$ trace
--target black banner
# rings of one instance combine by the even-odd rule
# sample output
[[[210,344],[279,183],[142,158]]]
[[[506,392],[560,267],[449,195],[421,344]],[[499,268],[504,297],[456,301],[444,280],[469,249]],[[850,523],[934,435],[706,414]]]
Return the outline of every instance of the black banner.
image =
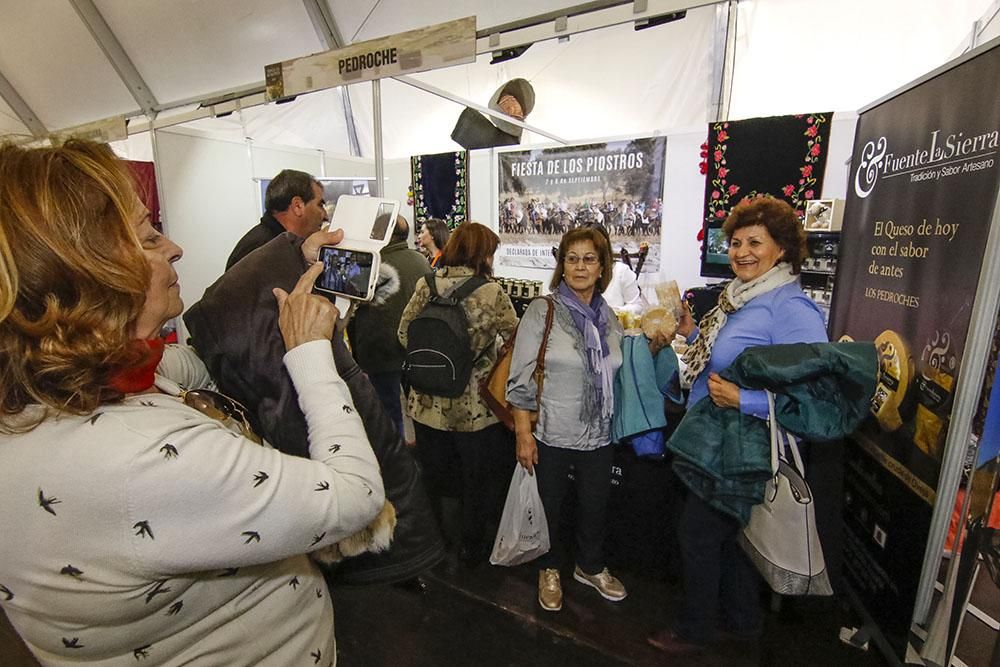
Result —
[[[1000,176],[1000,96],[984,93],[984,83],[1000,79],[1000,48],[996,48],[943,73],[860,115],[855,141],[831,321],[831,336],[875,341],[881,357],[880,381],[872,403],[872,414],[852,440],[845,483],[846,555],[847,575],[880,628],[902,658],[905,649],[940,476],[945,439]]]
[[[445,221],[451,230],[468,220],[468,151],[415,156],[411,157],[411,195],[414,212],[414,226],[416,230],[429,219],[434,218]]]
[[[706,175],[704,233],[701,275],[730,278],[734,276],[729,266],[728,241],[722,231],[722,225],[733,207],[742,200],[765,194],[786,200],[802,218],[805,214],[806,201],[820,198],[829,143],[831,112],[779,116],[713,123],[709,125],[708,139],[703,146],[702,170]]]

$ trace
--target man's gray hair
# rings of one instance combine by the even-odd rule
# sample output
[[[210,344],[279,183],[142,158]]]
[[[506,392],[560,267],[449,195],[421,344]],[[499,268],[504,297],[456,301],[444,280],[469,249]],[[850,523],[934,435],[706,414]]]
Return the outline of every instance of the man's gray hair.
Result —
[[[407,241],[409,234],[409,226],[407,221],[403,216],[399,215],[396,219],[396,223],[390,238],[390,242]]]

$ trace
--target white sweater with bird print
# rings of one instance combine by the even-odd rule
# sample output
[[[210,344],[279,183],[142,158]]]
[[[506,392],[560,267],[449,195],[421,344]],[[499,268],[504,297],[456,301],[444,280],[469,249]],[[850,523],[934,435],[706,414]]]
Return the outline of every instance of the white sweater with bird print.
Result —
[[[5,527],[0,546],[0,604],[33,653],[43,665],[222,665],[327,666],[336,663],[332,607],[323,575],[305,553],[330,545],[363,528],[379,511],[385,499],[379,469],[346,385],[336,371],[329,342],[317,341],[296,347],[284,357],[309,425],[310,459],[294,457],[254,443],[165,394],[138,394],[86,416],[53,416],[28,433],[0,435],[0,523]],[[204,367],[190,351],[183,368],[204,374]]]

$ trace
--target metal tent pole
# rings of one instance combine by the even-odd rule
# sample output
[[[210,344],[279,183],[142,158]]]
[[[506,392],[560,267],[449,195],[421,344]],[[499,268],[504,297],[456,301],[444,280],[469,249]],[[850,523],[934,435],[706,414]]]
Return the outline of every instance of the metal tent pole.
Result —
[[[380,84],[380,80],[376,79],[372,81],[373,107],[373,122],[375,173],[375,183],[373,196],[379,197],[383,196],[384,188],[384,164],[382,136],[381,97]]]

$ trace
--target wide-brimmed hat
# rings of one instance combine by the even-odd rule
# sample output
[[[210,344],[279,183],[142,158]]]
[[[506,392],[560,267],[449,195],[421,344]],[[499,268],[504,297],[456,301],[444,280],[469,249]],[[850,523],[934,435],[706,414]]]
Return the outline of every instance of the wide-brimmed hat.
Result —
[[[502,111],[498,103],[501,96],[508,93],[517,99],[526,117],[532,111],[535,100],[535,96],[533,88],[527,80],[522,78],[515,78],[501,85],[495,92],[489,102],[488,107],[495,111]],[[520,138],[522,132],[522,127],[491,116],[490,121],[504,132]]]

